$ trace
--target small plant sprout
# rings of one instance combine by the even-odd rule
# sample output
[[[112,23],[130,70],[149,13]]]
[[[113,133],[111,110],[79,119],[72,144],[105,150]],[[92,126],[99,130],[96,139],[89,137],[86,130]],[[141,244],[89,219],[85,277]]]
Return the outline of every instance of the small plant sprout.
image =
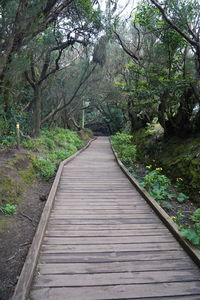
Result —
[[[194,213],[190,216],[190,220],[194,223],[193,224],[191,228],[186,228],[183,226],[180,228],[179,229],[183,237],[184,237],[190,241],[193,245],[200,246],[200,208],[199,208],[194,211]]]
[[[16,212],[16,205],[8,204],[4,205],[6,206],[0,207],[0,210],[6,215],[14,215]]]
[[[181,203],[185,202],[189,197],[187,196],[183,193],[179,193],[177,199],[178,202]]]

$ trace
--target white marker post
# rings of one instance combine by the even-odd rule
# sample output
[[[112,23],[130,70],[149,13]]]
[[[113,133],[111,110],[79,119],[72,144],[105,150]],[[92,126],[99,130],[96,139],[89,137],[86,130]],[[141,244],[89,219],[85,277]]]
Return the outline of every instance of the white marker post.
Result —
[[[17,149],[20,150],[20,126],[18,122],[16,125],[16,135],[17,145]]]

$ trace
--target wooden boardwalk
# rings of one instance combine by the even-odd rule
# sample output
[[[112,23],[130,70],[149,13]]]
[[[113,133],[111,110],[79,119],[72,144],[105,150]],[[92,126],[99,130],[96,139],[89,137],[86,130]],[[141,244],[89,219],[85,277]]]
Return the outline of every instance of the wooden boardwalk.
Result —
[[[172,300],[177,299],[200,300],[200,270],[192,261],[168,230],[125,176],[116,163],[107,138],[99,138],[86,150],[64,167],[51,214],[42,244],[37,267],[29,298],[31,300],[70,300],[109,299]]]

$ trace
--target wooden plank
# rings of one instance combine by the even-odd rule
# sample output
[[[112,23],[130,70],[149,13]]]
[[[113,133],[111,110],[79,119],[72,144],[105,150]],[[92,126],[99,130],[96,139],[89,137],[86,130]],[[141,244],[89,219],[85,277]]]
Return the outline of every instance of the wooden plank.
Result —
[[[87,204],[87,206],[82,203],[81,205],[76,205],[76,203],[72,204],[72,202],[70,205],[66,203],[64,204],[57,205],[59,204],[54,205],[54,209],[57,210],[66,210],[72,212],[79,212],[77,211],[83,212],[88,211],[88,213],[95,211],[97,214],[99,210],[104,212],[111,213],[112,213],[112,211],[118,212],[120,211],[130,213],[128,212],[142,213],[140,212],[148,213],[150,212],[151,214],[151,210],[148,208],[140,206],[132,206],[134,205],[125,206],[125,205],[120,207],[119,205],[103,206],[105,205],[95,205]]]
[[[54,287],[93,286],[121,285],[132,284],[158,283],[171,282],[179,282],[198,281],[200,287],[200,273],[198,270],[194,271],[188,270],[165,270],[165,272],[159,271],[155,271],[147,272],[149,271],[133,272],[110,273],[94,274],[87,274],[69,275],[61,274],[39,275],[36,277],[34,287]]]
[[[152,214],[151,210],[128,209],[128,210],[117,208],[119,209],[108,209],[110,210],[104,209],[87,209],[89,208],[81,209],[70,209],[66,207],[61,207],[57,206],[56,208],[55,205],[51,213],[60,214],[68,214],[72,215],[76,214],[81,215],[103,215],[108,214],[106,215],[124,214],[128,214],[126,215],[133,214],[148,214],[152,215]]]
[[[116,262],[98,263],[60,263],[38,264],[38,272],[41,274],[82,274],[105,273],[126,272],[149,271],[154,271],[179,270],[191,270],[195,269],[193,264],[188,257],[187,259],[178,260],[169,260],[171,261],[159,260],[149,261],[143,261],[141,264],[141,261]],[[198,270],[198,267],[195,268]]]
[[[98,225],[86,225],[88,224],[80,225],[56,225],[50,222],[48,224],[48,228],[51,229],[55,229],[56,231],[56,228],[65,230],[78,231],[86,231],[90,230],[95,231],[101,231],[105,230],[110,231],[131,230],[135,232],[140,232],[140,230],[150,230],[153,234],[154,230],[162,229],[166,232],[169,232],[167,228],[161,223],[155,224],[124,224],[104,225],[106,224]]]
[[[123,244],[154,243],[169,243],[174,242],[174,238],[169,236],[139,236],[135,237],[130,236],[126,237],[125,236],[113,237],[98,237],[100,236],[94,237],[66,237],[62,236],[58,237],[49,237],[49,236],[44,238],[43,243],[45,245],[84,245],[111,244]]]
[[[154,219],[131,219],[133,218],[128,219],[124,218],[107,219],[98,219],[96,218],[92,220],[86,219],[71,219],[57,218],[50,216],[50,220],[51,224],[59,224],[78,225],[105,225],[124,224],[159,224],[160,222],[160,221],[154,218]]]
[[[72,253],[86,253],[91,252],[89,253],[102,252],[124,252],[137,251],[135,252],[142,251],[160,251],[164,250],[165,251],[176,250],[181,248],[176,242],[173,242],[169,243],[159,243],[155,244],[151,243],[137,244],[130,244],[98,245],[45,245],[43,244],[41,248],[41,253]]]
[[[69,185],[71,183],[75,185],[75,184],[80,183],[80,178],[77,173],[76,176],[73,177],[69,175],[70,176],[65,175],[65,172],[63,172],[63,174],[60,182],[62,183],[60,184],[66,184],[66,181]],[[126,183],[127,185],[127,181],[126,178],[113,179],[112,177],[111,177],[106,180],[106,183],[115,184],[119,184]],[[89,182],[91,183],[89,184],[103,184],[105,183],[105,179],[101,179],[100,177],[96,178],[91,177]],[[85,183],[87,184],[88,182],[88,178],[82,177],[81,178],[81,182],[82,184]]]
[[[57,193],[57,197],[74,197],[72,196],[81,197],[91,197],[95,199],[99,196],[102,200],[103,196],[106,199],[110,198],[109,197],[113,199],[113,198],[117,198],[119,201],[123,196],[126,200],[128,196],[133,198],[137,195],[136,194],[131,192],[127,193],[117,193],[109,192],[111,193],[105,192],[101,192],[97,193],[90,191],[92,192],[76,191],[73,192],[69,191],[65,191],[61,192],[61,191]]]
[[[57,299],[62,300],[66,300],[66,294],[68,299],[79,300],[92,300],[96,299],[100,300],[119,299],[141,298],[148,297],[174,296],[196,295],[200,292],[200,288],[199,281],[195,281],[193,282],[182,282],[168,283],[146,284],[124,285],[96,287],[95,287],[57,288],[40,288],[32,290],[31,296],[31,300],[46,299],[48,294],[48,300],[53,300]]]
[[[143,205],[142,206],[141,202],[130,200],[131,201],[120,199],[113,199],[93,198],[85,198],[87,199],[82,198],[76,199],[72,197],[68,198],[60,199],[56,200],[56,204],[59,205],[73,205],[78,207],[79,205],[90,206],[100,206],[98,205],[107,206],[118,206],[118,208],[121,204],[123,208],[123,206],[142,207],[148,207]]]
[[[129,251],[125,252],[119,252],[113,251],[109,252],[83,253],[71,253],[63,254],[65,253],[58,254],[60,253],[41,253],[40,258],[40,263],[69,263],[86,262],[90,263],[103,262],[137,262],[150,261],[154,262],[156,260],[162,260],[170,262],[172,260],[177,259],[175,260],[187,259],[187,254],[182,250],[174,250],[168,251],[164,250],[162,251],[143,251],[133,252]]]
[[[113,231],[107,230],[103,230],[95,231],[89,230],[91,231],[86,231],[80,230],[82,231],[69,231],[67,228],[63,230],[54,228],[53,230],[49,230],[51,229],[49,228],[45,235],[47,237],[96,237],[123,237],[134,238],[139,237],[145,239],[150,236],[155,241],[156,237],[171,238],[171,236],[168,231],[158,230],[154,230],[152,233],[152,230],[123,230],[111,230]]]
[[[92,219],[96,220],[97,219],[106,220],[123,218],[130,219],[135,219],[133,220],[140,219],[145,219],[148,223],[148,220],[154,220],[154,216],[153,218],[152,214],[119,214],[121,213],[111,215],[101,214],[103,215],[90,214],[86,215],[82,214],[83,215],[75,214],[67,214],[63,213],[52,212],[51,217],[54,218],[59,219],[67,218],[65,219],[70,219],[70,218],[74,220],[79,219],[79,220],[84,219],[90,220]]]
[[[151,211],[151,208],[148,207],[144,205],[138,204],[127,204],[129,205],[121,204],[122,205],[118,204],[119,205],[106,203],[104,204],[100,204],[95,202],[93,203],[88,203],[87,201],[87,207],[84,203],[80,203],[78,206],[76,201],[75,203],[70,201],[65,202],[61,201],[60,200],[60,204],[56,203],[54,206],[55,210],[57,208],[64,209],[83,210],[115,210],[119,209],[126,210],[136,210]]]
[[[56,225],[52,223],[50,222],[49,221],[48,226],[53,226],[53,228],[56,228],[56,226],[59,228],[63,228],[64,229],[76,231],[76,230],[80,231],[81,230],[97,230],[95,231],[110,230],[132,230],[136,231],[137,230],[150,230],[153,234],[154,230],[161,229],[167,231],[165,232],[169,232],[169,230],[161,223],[160,222],[156,224],[133,224],[127,223],[129,224],[115,224],[111,225],[107,224],[95,225],[86,225],[88,224],[81,225]]]

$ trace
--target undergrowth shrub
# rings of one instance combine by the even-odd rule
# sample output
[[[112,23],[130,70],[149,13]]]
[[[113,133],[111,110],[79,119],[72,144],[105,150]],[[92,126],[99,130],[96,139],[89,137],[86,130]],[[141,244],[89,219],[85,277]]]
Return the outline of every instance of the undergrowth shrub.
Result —
[[[7,204],[14,204],[18,202],[20,198],[23,193],[23,189],[21,184],[14,180],[11,176],[7,175],[4,171],[0,170],[0,206],[3,206]]]
[[[16,144],[16,138],[14,136],[8,135],[10,136],[1,136],[0,139],[0,148],[13,148]]]
[[[55,162],[52,162],[49,158],[39,157],[35,157],[35,159],[33,161],[33,165],[35,168],[39,173],[41,175],[47,180],[49,180],[54,174],[56,170],[56,166]]]
[[[159,170],[152,170],[154,171],[150,171],[146,176],[145,174],[142,186],[145,187],[152,197],[161,205],[169,209],[171,208],[169,203],[165,200],[170,199],[172,199],[175,195],[169,192],[169,185],[171,184],[170,180],[166,176],[161,174]]]
[[[56,128],[50,131],[48,130],[42,130],[40,138],[29,139],[23,141],[23,146],[28,149],[33,150],[40,153],[40,156],[30,156],[33,162],[33,165],[39,175],[43,176],[47,181],[54,175],[57,167],[59,163],[67,158],[76,152],[80,148],[83,146],[83,143],[75,132],[71,131],[67,129],[60,128]]]
[[[91,130],[87,128],[85,128],[81,129],[78,133],[78,134],[81,140],[86,141],[88,141],[90,137],[91,138],[93,135],[93,134],[92,130]]]
[[[68,129],[60,128],[56,128],[48,132],[47,130],[42,131],[42,134],[47,137],[54,141],[54,142],[57,146],[64,147],[68,146],[69,144],[73,145],[77,148],[79,149],[80,148],[83,146],[83,143],[78,136],[77,133],[72,131]]]
[[[1,207],[0,208],[0,212],[1,210],[3,214],[8,215],[12,215],[16,213],[16,205],[11,204],[7,204],[5,205]]]
[[[124,162],[130,162],[134,163],[136,159],[136,147],[132,142],[132,136],[124,133],[117,133],[116,135],[112,136],[112,142],[113,146],[117,153],[119,157],[119,159],[123,161]]]
[[[145,174],[143,181],[142,186],[145,187],[152,197],[161,205],[166,208],[170,209],[171,204],[166,201],[170,199],[174,198],[177,202],[182,203],[186,201],[189,197],[182,193],[175,194],[170,191],[169,187],[171,183],[170,179],[166,176],[160,173],[160,170],[162,170],[162,168],[158,168],[155,170],[150,171],[146,176]]]
[[[49,159],[52,161],[57,163],[64,160],[70,156],[77,151],[67,151],[63,149],[58,149],[54,151],[49,155]]]
[[[194,212],[190,217],[190,219],[192,222],[193,223],[190,228],[186,228],[183,226],[182,225],[179,229],[181,233],[181,235],[187,239],[193,244],[197,246],[200,246],[200,208],[199,208],[194,211]]]

